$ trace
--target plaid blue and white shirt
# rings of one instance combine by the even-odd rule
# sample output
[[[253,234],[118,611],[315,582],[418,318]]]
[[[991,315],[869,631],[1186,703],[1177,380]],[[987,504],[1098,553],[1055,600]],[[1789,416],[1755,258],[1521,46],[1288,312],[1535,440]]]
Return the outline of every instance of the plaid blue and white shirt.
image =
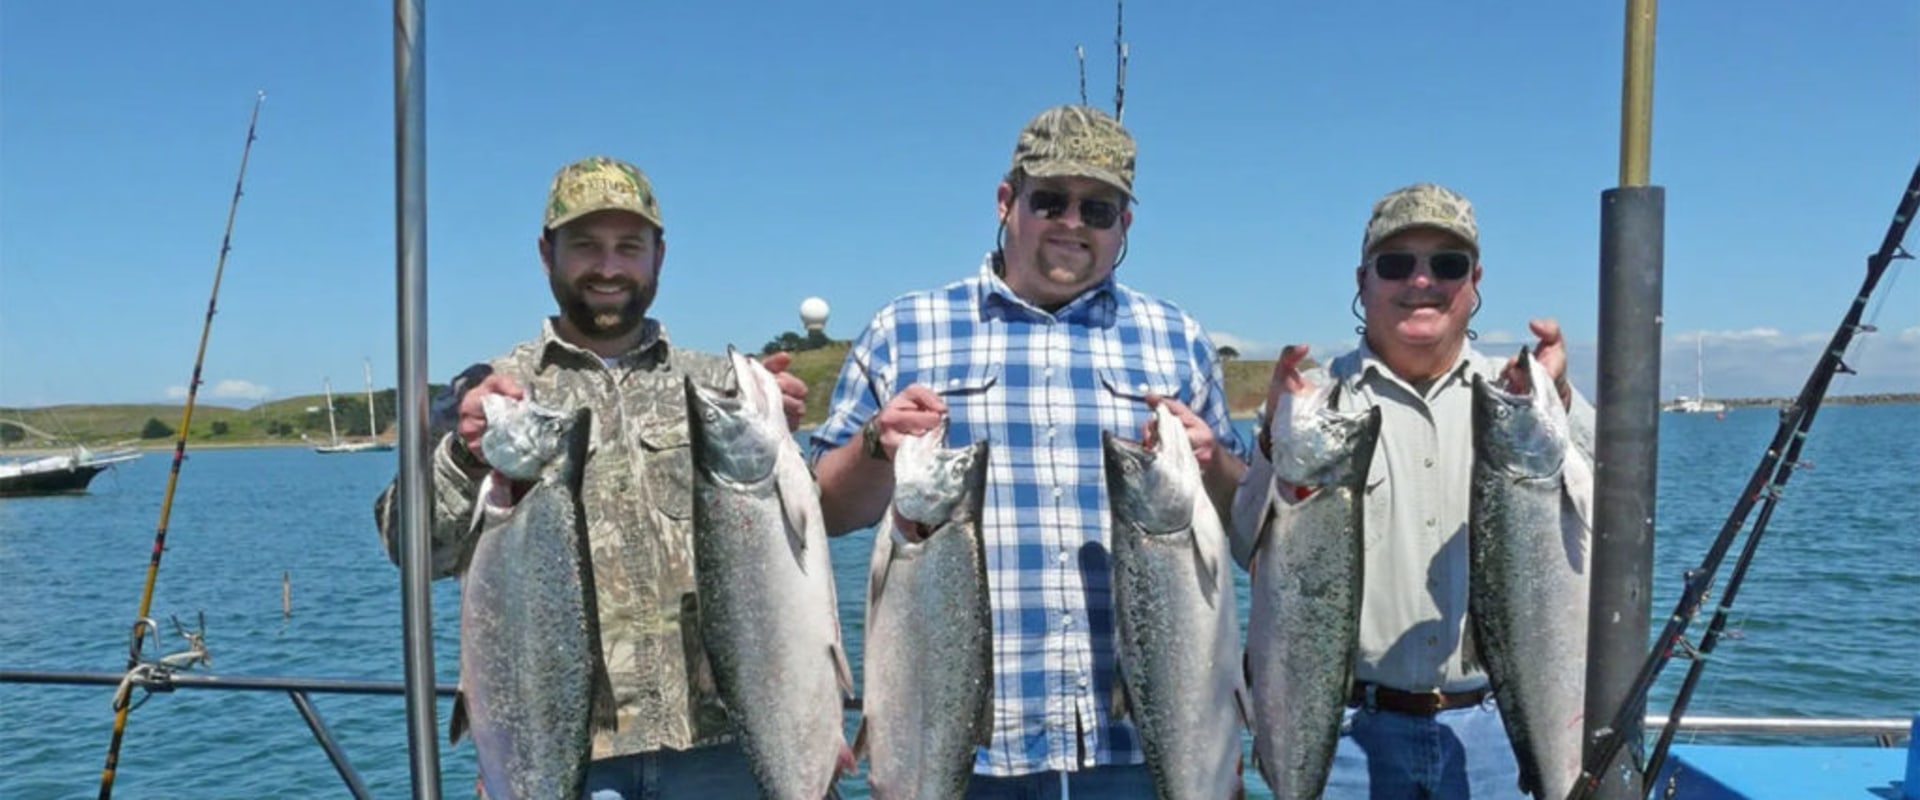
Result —
[[[845,444],[897,391],[918,382],[938,393],[950,410],[949,446],[990,441],[984,527],[993,629],[994,726],[990,747],[977,752],[975,772],[1004,776],[1144,761],[1132,723],[1109,716],[1116,667],[1109,562],[1109,514],[1102,463],[1102,431],[1138,439],[1150,412],[1144,398],[1150,393],[1181,400],[1211,425],[1220,446],[1244,459],[1248,446],[1231,427],[1214,347],[1198,323],[1173,304],[1141,294],[1109,278],[1051,314],[1017,297],[992,270],[991,256],[978,275],[938,289],[904,295],[882,309],[852,345],[831,401],[828,419],[811,437],[810,459]]]

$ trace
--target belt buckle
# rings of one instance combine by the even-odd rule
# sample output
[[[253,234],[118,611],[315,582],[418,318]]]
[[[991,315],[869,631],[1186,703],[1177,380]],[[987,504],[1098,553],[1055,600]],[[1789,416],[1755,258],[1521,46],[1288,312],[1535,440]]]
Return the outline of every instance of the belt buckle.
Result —
[[[1448,708],[1447,702],[1447,697],[1444,691],[1438,687],[1433,687],[1426,692],[1430,698],[1431,705],[1430,714],[1436,714]]]

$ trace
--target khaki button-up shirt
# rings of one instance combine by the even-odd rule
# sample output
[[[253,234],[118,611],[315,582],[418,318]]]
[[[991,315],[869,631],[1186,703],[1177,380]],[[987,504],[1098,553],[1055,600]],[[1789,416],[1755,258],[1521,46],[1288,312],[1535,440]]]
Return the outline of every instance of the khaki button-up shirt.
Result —
[[[1365,502],[1362,613],[1353,678],[1406,691],[1466,691],[1487,686],[1487,678],[1474,653],[1467,621],[1469,568],[1468,525],[1473,455],[1471,402],[1473,375],[1496,377],[1506,362],[1465,348],[1459,363],[1422,391],[1400,379],[1363,344],[1327,365],[1332,379],[1342,382],[1336,405],[1341,412],[1358,412],[1375,405],[1381,409],[1382,428],[1368,476]],[[1288,506],[1273,500],[1273,465],[1256,448],[1235,498],[1231,529],[1235,558],[1245,567],[1260,531]],[[1569,456],[1591,460],[1594,424],[1593,407],[1576,392],[1569,415],[1575,447]]]

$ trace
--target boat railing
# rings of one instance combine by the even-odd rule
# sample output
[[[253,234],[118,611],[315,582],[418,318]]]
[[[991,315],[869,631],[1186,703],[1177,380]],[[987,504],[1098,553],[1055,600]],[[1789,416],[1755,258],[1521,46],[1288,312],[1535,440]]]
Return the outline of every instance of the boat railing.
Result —
[[[308,697],[308,693],[404,696],[405,682],[299,676],[250,676],[158,670],[129,673],[0,669],[0,683],[119,686],[155,693],[184,689],[286,692],[354,798],[372,797]],[[1831,718],[1745,717],[1684,715],[1677,729],[1683,733],[1782,736],[1810,738],[1871,738],[1881,747],[1894,747],[1911,736],[1913,720],[1894,718]],[[1668,724],[1665,714],[1649,713],[1645,720],[1646,729],[1657,729]],[[440,697],[453,697],[456,687],[451,684],[437,684],[433,693]],[[845,700],[845,710],[856,713],[861,709],[860,698]]]

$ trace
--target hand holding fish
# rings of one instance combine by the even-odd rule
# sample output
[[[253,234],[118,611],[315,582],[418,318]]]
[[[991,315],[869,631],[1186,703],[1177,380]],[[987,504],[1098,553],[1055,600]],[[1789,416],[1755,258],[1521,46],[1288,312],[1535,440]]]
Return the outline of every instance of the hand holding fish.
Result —
[[[1299,364],[1304,361],[1309,351],[1308,345],[1298,344],[1286,346],[1276,360],[1264,407],[1269,421],[1275,416],[1283,395],[1297,395],[1307,390],[1310,386],[1299,371]],[[1258,446],[1262,454],[1271,460],[1271,423],[1261,427],[1258,433]]]
[[[924,433],[938,425],[948,410],[943,400],[932,390],[920,383],[908,386],[888,402],[869,422],[876,447],[884,454],[885,460],[891,461],[904,439]]]
[[[1573,390],[1567,375],[1567,357],[1563,334],[1556,320],[1549,318],[1538,318],[1529,321],[1529,327],[1539,340],[1533,351],[1534,357],[1552,378],[1563,407],[1571,408]],[[1509,391],[1519,392],[1531,389],[1528,373],[1515,357],[1508,360],[1502,372]]]
[[[1185,404],[1176,399],[1150,393],[1145,400],[1150,408],[1160,408],[1173,414],[1182,425],[1198,462],[1204,470],[1214,462],[1218,449],[1212,428]],[[1141,441],[1151,448],[1158,448],[1158,433],[1154,421],[1150,419],[1143,426]]]
[[[792,354],[783,351],[769,355],[760,361],[761,365],[774,375],[782,395],[784,411],[790,433],[797,431],[805,411],[805,399],[808,393],[808,389],[804,381],[787,371],[792,361]]]
[[[490,374],[464,394],[458,408],[458,419],[457,434],[471,455],[481,464],[487,464],[481,445],[481,438],[487,427],[487,419],[482,401],[488,394],[500,394],[518,400],[524,399],[525,392],[514,379],[501,373]]]

